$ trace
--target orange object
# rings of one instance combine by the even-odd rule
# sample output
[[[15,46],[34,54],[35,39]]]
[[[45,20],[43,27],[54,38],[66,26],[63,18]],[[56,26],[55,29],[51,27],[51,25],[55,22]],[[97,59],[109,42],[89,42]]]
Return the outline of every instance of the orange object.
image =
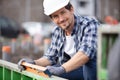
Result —
[[[109,16],[106,16],[105,18],[105,22],[109,24],[113,24],[113,17]]]
[[[47,38],[45,40],[44,38],[44,43],[49,44],[50,44],[51,40],[52,39]]]
[[[46,72],[47,68],[41,66],[35,65],[29,63],[23,62],[22,65],[27,69],[25,70],[33,73],[47,78],[51,76],[52,75],[48,72],[47,74]]]
[[[111,16],[106,16],[105,19],[105,21],[107,24],[116,25],[118,24],[118,20],[114,18]]]
[[[2,48],[2,52],[10,53],[11,51],[11,47],[9,46],[3,46]]]
[[[114,25],[119,24],[118,20],[114,19],[113,22]]]

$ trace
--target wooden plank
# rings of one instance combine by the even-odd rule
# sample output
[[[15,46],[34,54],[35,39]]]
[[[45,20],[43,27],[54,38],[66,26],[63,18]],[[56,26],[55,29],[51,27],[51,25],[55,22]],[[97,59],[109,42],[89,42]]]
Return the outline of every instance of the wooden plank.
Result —
[[[28,71],[38,75],[43,76],[49,78],[47,77],[51,77],[51,73],[47,70],[47,68],[40,66],[31,64],[24,62],[22,64],[26,69],[26,71]]]

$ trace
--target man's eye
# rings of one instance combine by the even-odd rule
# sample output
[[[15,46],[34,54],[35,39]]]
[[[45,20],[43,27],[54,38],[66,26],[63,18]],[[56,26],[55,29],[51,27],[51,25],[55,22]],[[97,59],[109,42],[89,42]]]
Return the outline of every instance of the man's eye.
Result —
[[[58,16],[53,16],[52,18],[56,19]]]
[[[62,14],[66,13],[64,12],[64,11],[60,13]]]

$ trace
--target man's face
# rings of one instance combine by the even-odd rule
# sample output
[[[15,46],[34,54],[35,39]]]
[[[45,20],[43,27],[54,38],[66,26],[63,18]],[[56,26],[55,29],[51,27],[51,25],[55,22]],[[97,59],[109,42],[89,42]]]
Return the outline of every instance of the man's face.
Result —
[[[73,26],[74,22],[73,18],[74,20],[73,9],[72,7],[71,10],[67,10],[66,8],[61,8],[61,9],[55,12],[51,15],[51,20],[52,18],[53,22],[59,26],[64,30],[68,30],[69,28]]]

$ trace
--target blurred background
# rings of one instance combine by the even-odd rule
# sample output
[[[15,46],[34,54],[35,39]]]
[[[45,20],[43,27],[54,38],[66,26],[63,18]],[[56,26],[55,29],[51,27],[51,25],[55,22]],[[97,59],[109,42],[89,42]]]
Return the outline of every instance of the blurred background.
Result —
[[[6,60],[15,63],[17,63],[21,58],[26,57],[34,59],[37,59],[41,57],[46,51],[49,46],[51,38],[51,32],[54,26],[55,25],[51,22],[50,18],[45,15],[44,15],[42,6],[43,0],[0,0],[0,59]],[[75,9],[75,14],[78,15],[95,17],[100,21],[101,25],[105,25],[104,26],[101,30],[103,30],[103,33],[99,34],[100,39],[101,40],[98,46],[100,46],[98,52],[102,53],[102,57],[99,58],[101,62],[101,59],[104,60],[103,63],[102,62],[104,68],[106,68],[106,59],[108,55],[109,51],[120,31],[119,28],[115,28],[113,29],[107,28],[108,25],[113,27],[117,25],[119,25],[120,28],[120,0],[71,0],[71,2],[73,5]],[[112,30],[114,33],[114,35],[111,35]],[[101,35],[103,35],[103,38],[100,36]],[[107,35],[106,33],[107,30]]]
[[[50,43],[51,33],[52,29],[53,29],[54,25],[51,21],[50,18],[44,15],[43,10],[42,4],[43,0],[0,0],[0,41],[1,49],[0,58],[4,59],[8,58],[8,61],[10,61],[14,63],[17,63],[19,59],[25,57],[29,57],[33,59],[36,59],[42,56],[46,51]],[[103,24],[115,25],[120,23],[120,0],[71,0],[71,2],[73,5],[75,9],[75,14],[78,15],[95,17]],[[4,54],[5,51],[6,53],[6,49],[9,54],[9,55]],[[4,46],[4,50],[3,48]]]

